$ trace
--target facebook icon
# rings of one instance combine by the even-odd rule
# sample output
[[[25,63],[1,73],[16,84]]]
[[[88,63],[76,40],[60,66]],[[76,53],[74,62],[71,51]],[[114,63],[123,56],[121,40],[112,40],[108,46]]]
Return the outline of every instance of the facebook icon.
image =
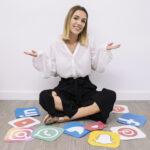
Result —
[[[142,127],[146,121],[147,119],[143,116],[141,116],[129,113],[127,113],[123,115],[118,118],[117,122],[130,125]]]

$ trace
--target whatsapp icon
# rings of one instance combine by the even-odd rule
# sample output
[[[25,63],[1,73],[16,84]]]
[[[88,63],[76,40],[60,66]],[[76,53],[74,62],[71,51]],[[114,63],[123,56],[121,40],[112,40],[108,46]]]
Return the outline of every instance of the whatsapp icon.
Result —
[[[64,131],[64,129],[62,128],[60,128],[52,126],[41,126],[36,129],[31,133],[31,137],[38,139],[44,140],[47,141],[53,141],[57,139]]]

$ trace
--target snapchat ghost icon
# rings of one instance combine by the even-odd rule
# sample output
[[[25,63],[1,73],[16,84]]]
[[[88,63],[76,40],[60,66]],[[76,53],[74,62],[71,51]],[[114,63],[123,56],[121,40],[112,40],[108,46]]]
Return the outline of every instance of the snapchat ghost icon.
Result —
[[[116,133],[104,131],[93,131],[92,133],[91,131],[88,141],[88,143],[95,146],[99,146],[108,147],[115,148],[119,147],[120,143],[120,135]]]

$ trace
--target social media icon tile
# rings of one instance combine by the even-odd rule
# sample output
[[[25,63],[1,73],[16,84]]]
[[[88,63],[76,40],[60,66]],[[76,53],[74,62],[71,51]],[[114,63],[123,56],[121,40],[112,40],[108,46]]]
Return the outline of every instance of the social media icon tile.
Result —
[[[86,125],[76,122],[71,122],[69,123],[63,127],[64,129],[64,133],[68,134],[75,137],[79,138],[87,134],[88,132],[89,134],[89,130],[85,129],[86,128],[82,127]]]
[[[35,128],[11,128],[7,133],[4,139],[5,142],[26,142],[34,140],[35,139],[30,136],[34,129]]]
[[[143,116],[141,116],[129,113],[125,113],[127,114],[124,114],[118,118],[117,122],[129,125],[137,126],[142,127],[146,121],[147,119]]]
[[[96,130],[100,130],[108,126],[100,121],[97,122],[95,122],[95,123],[84,126],[84,128],[91,131]]]
[[[14,127],[30,127],[36,125],[40,123],[40,121],[34,118],[30,117],[25,117],[27,118],[21,118],[13,120],[8,122],[8,124],[12,125]]]
[[[141,130],[134,126],[129,125],[125,125],[125,126],[112,127],[110,130],[113,132],[120,134],[120,139],[123,140],[128,140],[132,139],[145,138],[146,136]]]
[[[64,129],[62,128],[60,128],[52,126],[48,126],[44,125],[46,126],[41,126],[36,129],[32,132],[31,137],[38,139],[45,140],[46,141],[50,141],[48,142],[53,141],[60,137],[61,135],[64,131]]]
[[[35,116],[39,116],[40,114],[40,110],[39,112],[38,108],[34,107],[29,107],[27,108],[18,108],[15,110],[15,114],[16,118],[30,117]]]
[[[104,131],[92,131],[90,134],[88,141],[88,142],[90,145],[99,146],[108,147],[115,148],[119,147],[120,143],[120,135],[117,133],[110,132]]]
[[[128,107],[125,105],[114,105],[113,110],[112,112],[115,113],[129,113]]]

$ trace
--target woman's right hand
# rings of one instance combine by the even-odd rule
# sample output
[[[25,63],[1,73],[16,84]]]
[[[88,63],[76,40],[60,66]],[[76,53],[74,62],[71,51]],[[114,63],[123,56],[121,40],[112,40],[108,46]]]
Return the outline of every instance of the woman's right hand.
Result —
[[[37,57],[38,53],[34,50],[31,51],[33,52],[30,52],[24,51],[25,54],[35,57]]]

